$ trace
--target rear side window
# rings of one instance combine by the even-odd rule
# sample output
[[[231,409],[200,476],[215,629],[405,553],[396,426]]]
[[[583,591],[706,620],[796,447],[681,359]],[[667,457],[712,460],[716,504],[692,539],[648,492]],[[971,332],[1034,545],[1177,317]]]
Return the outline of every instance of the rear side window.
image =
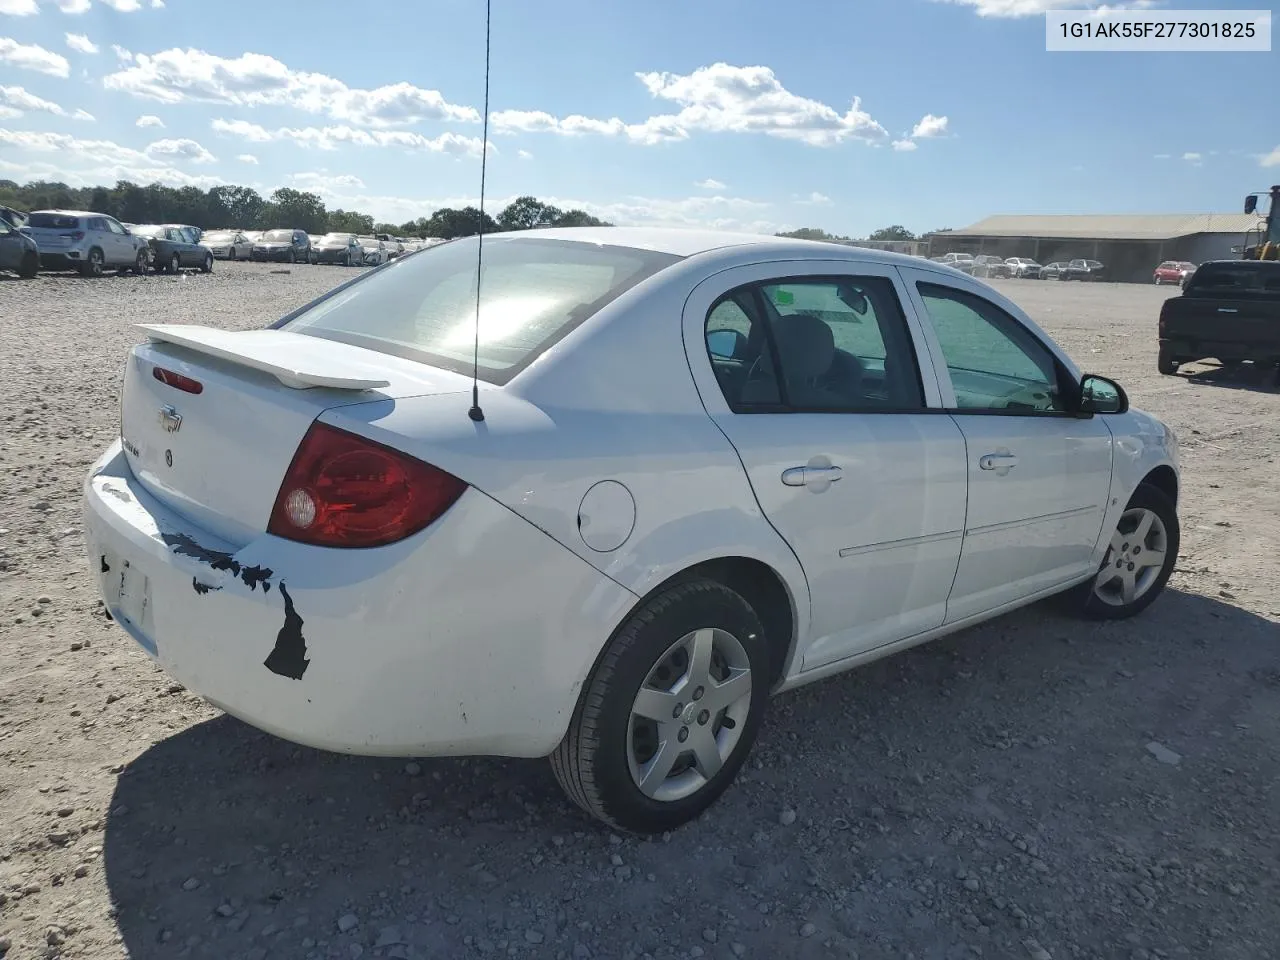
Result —
[[[628,289],[680,259],[673,255],[625,247],[529,238],[486,238],[480,297],[478,374],[489,383],[504,384],[553,344]],[[344,342],[470,374],[476,333],[477,239],[473,237],[438,245],[422,255],[401,259],[322,299],[278,327]]]
[[[1203,264],[1194,274],[1185,291],[1189,294],[1204,293],[1209,295],[1226,297],[1235,296],[1265,295],[1270,296],[1280,294],[1280,265],[1261,261],[1248,262],[1242,261]]]
[[[30,215],[27,226],[35,228],[58,229],[77,229],[79,225],[79,219],[73,216],[37,212]]]

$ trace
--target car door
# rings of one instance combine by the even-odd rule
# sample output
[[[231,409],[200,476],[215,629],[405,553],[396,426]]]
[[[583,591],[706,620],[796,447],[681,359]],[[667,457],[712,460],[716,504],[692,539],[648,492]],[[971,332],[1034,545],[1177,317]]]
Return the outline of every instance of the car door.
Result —
[[[0,219],[0,269],[7,270],[15,270],[20,266],[25,248],[20,236],[5,220]]]
[[[128,266],[134,263],[134,254],[133,245],[130,237],[121,224],[112,218],[103,216],[102,222],[105,229],[107,242],[104,246],[106,261],[110,264],[118,266]],[[110,250],[105,250],[108,243]]]
[[[1111,487],[1113,440],[1104,418],[1074,414],[1079,377],[1065,357],[1050,347],[1040,331],[1014,314],[1016,307],[996,304],[989,290],[918,270],[904,269],[918,313],[928,321],[925,329],[944,401],[967,444],[968,506],[957,576],[947,604],[947,623],[963,620],[1045,592],[1089,575]]]
[[[806,261],[735,268],[704,281],[687,300],[684,316],[685,345],[706,410],[739,454],[763,514],[796,554],[808,578],[811,634],[801,640],[802,669],[809,670],[940,626],[959,557],[966,487],[963,434],[939,409],[940,397],[933,374],[919,375],[929,355],[919,351],[894,268],[846,261]]]

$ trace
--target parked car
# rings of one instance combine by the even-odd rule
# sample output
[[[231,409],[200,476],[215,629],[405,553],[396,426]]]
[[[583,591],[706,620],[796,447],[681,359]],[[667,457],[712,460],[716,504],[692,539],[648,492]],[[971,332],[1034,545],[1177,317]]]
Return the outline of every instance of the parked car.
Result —
[[[965,253],[958,253],[952,252],[941,256],[932,258],[932,261],[952,267],[966,273],[972,273],[975,265],[975,259],[972,255]]]
[[[261,239],[265,231],[255,230],[246,230],[241,231],[249,241],[255,243]]]
[[[389,234],[376,234],[375,237],[383,243],[387,259],[394,259],[400,256],[405,250],[401,241]]]
[[[214,254],[211,248],[193,241],[189,232],[182,225],[167,224],[163,225],[142,225],[135,228],[137,235],[147,238],[152,251],[150,260],[156,270],[176,274],[183,268],[197,268],[206,274],[213,270]]]
[[[1172,284],[1183,286],[1196,269],[1196,265],[1186,261],[1164,261],[1155,268],[1153,279],[1155,285]]]
[[[1280,261],[1207,261],[1196,270],[1180,295],[1166,300],[1160,313],[1158,370],[1164,375],[1176,374],[1180,365],[1210,357],[1218,359],[1224,366],[1235,366],[1247,361],[1280,363]]]
[[[1100,261],[1085,259],[1075,259],[1070,261],[1062,272],[1059,278],[1063,280],[1098,281],[1105,279],[1106,269]]]
[[[328,233],[312,244],[318,263],[336,263],[348,266],[359,266],[364,264],[364,250],[358,237],[350,233]]]
[[[77,269],[85,276],[99,277],[107,269],[131,269],[138,273],[145,273],[148,264],[149,248],[146,239],[135,236],[118,221],[107,215],[84,211],[44,210],[31,212],[22,231],[35,241],[39,249],[41,266],[47,269]]]
[[[356,754],[548,756],[567,794],[588,813],[628,831],[663,832],[695,818],[727,788],[749,753],[770,696],[1062,592],[1083,616],[1113,620],[1138,614],[1161,594],[1179,553],[1178,460],[1173,432],[1130,405],[1116,382],[1085,373],[1014,303],[982,283],[909,257],[774,237],[613,227],[532,231],[487,237],[478,351],[465,307],[476,269],[477,238],[458,239],[360,276],[261,331],[150,324],[124,366],[120,436],[93,465],[84,485],[84,537],[107,612],[167,673],[241,720],[303,744]]]
[[[254,244],[251,253],[251,258],[256,261],[281,261],[290,263],[309,262],[311,255],[311,245],[309,236],[305,231],[296,229],[274,229],[266,231]]]
[[[1019,279],[1039,279],[1043,268],[1034,260],[1028,258],[1010,257],[1005,262],[1009,266],[1011,278]]]
[[[40,262],[38,245],[35,240],[12,225],[7,218],[0,216],[0,269],[14,272],[24,279],[34,278],[38,273]]]
[[[3,220],[16,230],[20,229],[27,224],[27,214],[8,206],[0,205],[0,220]]]
[[[1005,260],[997,256],[983,254],[974,258],[974,264],[970,274],[976,277],[992,279],[997,278],[1009,278],[1013,274]]]
[[[1064,279],[1064,274],[1067,270],[1068,266],[1067,262],[1053,262],[1042,267],[1040,273],[1040,278],[1047,280],[1060,280]]]
[[[390,260],[386,244],[374,237],[367,236],[358,237],[364,256],[364,264],[370,266],[378,266]]]
[[[210,249],[215,258],[233,260],[250,258],[253,242],[247,235],[239,231],[214,231],[204,234],[200,241]]]

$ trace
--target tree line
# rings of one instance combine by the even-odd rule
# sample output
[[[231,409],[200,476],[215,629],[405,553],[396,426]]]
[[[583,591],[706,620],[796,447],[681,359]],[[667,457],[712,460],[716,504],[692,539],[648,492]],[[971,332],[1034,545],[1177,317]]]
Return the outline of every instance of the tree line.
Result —
[[[442,208],[427,216],[399,224],[377,222],[370,214],[339,209],[329,211],[319,195],[282,186],[265,198],[249,186],[223,185],[204,190],[193,186],[175,188],[156,183],[145,186],[121,180],[112,187],[103,186],[74,188],[59,182],[35,181],[24,184],[0,179],[0,204],[25,211],[45,209],[81,209],[109,215],[124,223],[179,223],[207,229],[225,227],[244,229],[293,228],[313,234],[340,232],[454,239],[479,233],[482,216],[485,231],[530,229],[539,227],[604,226],[612,225],[578,209],[563,210],[529,195],[517,198],[494,217],[471,205],[462,209]]]

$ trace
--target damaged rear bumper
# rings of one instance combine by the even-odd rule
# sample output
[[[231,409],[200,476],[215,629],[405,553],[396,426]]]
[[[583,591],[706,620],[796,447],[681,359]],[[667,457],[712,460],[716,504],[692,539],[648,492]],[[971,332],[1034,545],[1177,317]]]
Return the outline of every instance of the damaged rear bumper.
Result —
[[[483,754],[538,757],[551,752],[564,734],[581,686],[604,642],[637,598],[506,508],[473,489],[430,528],[396,545],[362,550],[319,549],[263,534],[244,546],[229,545],[154,499],[133,476],[117,441],[92,468],[84,489],[85,528],[91,567],[111,616],[167,673],[230,714],[280,737],[324,749],[372,755],[417,756]]]

